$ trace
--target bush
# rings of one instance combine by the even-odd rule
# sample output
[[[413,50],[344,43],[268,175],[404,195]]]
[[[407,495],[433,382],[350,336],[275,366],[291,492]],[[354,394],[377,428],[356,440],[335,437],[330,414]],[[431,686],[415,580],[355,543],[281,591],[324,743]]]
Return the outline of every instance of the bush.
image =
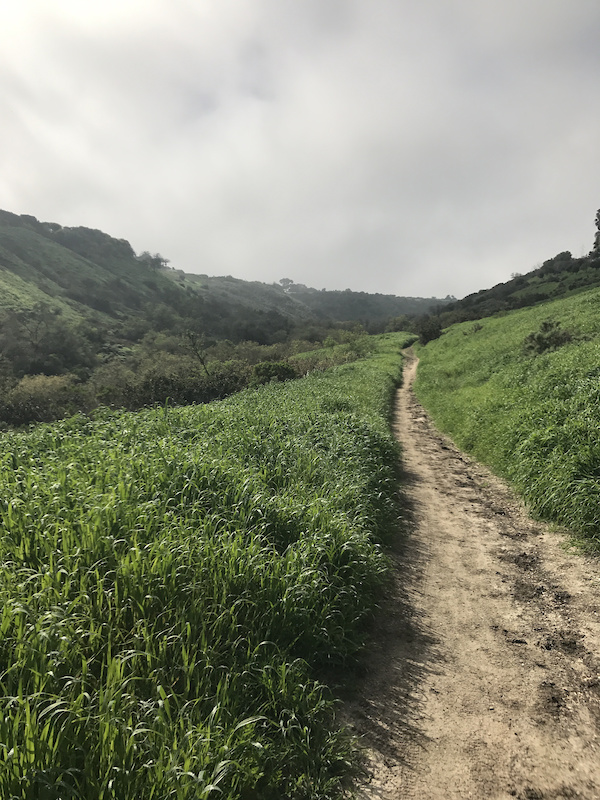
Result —
[[[415,331],[418,335],[421,344],[425,345],[429,342],[439,338],[442,333],[442,325],[439,317],[431,316],[427,316],[417,320],[414,327]]]
[[[257,386],[268,383],[272,381],[281,381],[292,380],[300,377],[300,373],[298,369],[288,362],[261,362],[253,366],[250,382],[250,386]]]
[[[32,423],[54,421],[81,411],[89,411],[95,404],[93,393],[88,387],[77,383],[73,376],[55,376],[35,375],[33,376],[24,376],[5,396],[0,408],[0,418],[8,424],[17,426]]]
[[[148,406],[163,404],[168,401],[172,405],[185,405],[199,403],[205,403],[224,398],[239,391],[248,386],[250,370],[243,362],[233,361],[211,364],[208,374],[198,363],[191,363],[184,359],[172,359],[163,364],[156,364],[137,374],[131,384],[126,388],[123,405],[128,409],[133,410]]]
[[[561,330],[559,321],[547,320],[542,322],[539,331],[530,333],[526,338],[524,342],[524,347],[526,351],[532,352],[540,354],[550,350],[555,350],[572,340],[572,334],[567,330]]]
[[[210,402],[217,399],[222,399],[247,387],[250,379],[250,368],[241,361],[212,362],[207,370],[193,358],[164,353],[159,357],[145,359],[135,372],[119,362],[111,362],[96,370],[93,380],[98,400],[107,405],[134,410],[168,402],[173,405],[184,405]]]

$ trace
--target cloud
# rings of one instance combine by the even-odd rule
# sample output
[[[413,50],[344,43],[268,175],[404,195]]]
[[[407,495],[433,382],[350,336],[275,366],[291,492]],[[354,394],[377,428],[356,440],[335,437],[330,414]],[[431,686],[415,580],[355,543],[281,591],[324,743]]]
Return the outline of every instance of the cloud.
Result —
[[[89,225],[130,240],[137,250],[159,251],[184,270],[270,281],[286,276],[309,285],[427,296],[462,295],[507,279],[566,248],[577,254],[592,247],[594,211],[598,208],[600,109],[594,101],[600,68],[600,9],[594,0],[495,0],[485,4],[472,0],[251,0],[197,0],[112,0],[96,6],[63,0],[12,3],[0,40],[0,160],[0,207],[69,225]]]

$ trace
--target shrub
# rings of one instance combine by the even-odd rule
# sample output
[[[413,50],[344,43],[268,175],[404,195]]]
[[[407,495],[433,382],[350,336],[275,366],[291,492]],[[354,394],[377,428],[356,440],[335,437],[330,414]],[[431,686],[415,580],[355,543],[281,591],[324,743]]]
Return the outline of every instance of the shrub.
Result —
[[[55,376],[35,375],[33,376],[24,376],[5,396],[0,408],[0,418],[8,424],[17,426],[32,423],[53,421],[80,411],[88,411],[95,406],[93,394],[89,388],[76,382],[74,376]]]
[[[418,334],[420,343],[423,345],[440,337],[442,333],[442,326],[439,318],[434,316],[427,316],[417,320],[415,324],[415,332]]]
[[[250,382],[250,386],[257,386],[274,381],[281,381],[292,380],[300,376],[299,370],[294,366],[288,362],[261,362],[254,365]]]
[[[555,350],[572,340],[572,334],[567,330],[561,330],[559,321],[547,320],[542,322],[538,331],[530,333],[526,338],[524,342],[524,347],[526,351],[532,352],[540,354],[550,350]]]
[[[108,405],[134,410],[148,406],[161,405],[168,401],[171,405],[185,405],[195,403],[204,403],[224,398],[247,387],[250,377],[250,368],[241,361],[212,362],[208,371],[193,358],[162,354],[159,358],[147,359],[135,373],[121,363],[113,362],[98,369],[94,375],[93,381],[98,399]]]

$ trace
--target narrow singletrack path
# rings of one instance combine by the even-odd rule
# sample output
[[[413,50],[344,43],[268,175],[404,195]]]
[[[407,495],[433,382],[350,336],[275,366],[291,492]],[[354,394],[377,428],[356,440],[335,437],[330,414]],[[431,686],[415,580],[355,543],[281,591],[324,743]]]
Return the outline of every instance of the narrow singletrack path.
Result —
[[[374,627],[365,675],[346,707],[347,718],[364,741],[368,772],[359,789],[359,798],[383,800],[517,799],[521,800],[600,799],[600,561],[564,549],[564,536],[530,519],[508,487],[457,449],[432,424],[411,391],[418,361],[409,354],[405,366],[404,386],[398,393],[394,428],[403,448],[405,527],[394,550],[394,575]]]

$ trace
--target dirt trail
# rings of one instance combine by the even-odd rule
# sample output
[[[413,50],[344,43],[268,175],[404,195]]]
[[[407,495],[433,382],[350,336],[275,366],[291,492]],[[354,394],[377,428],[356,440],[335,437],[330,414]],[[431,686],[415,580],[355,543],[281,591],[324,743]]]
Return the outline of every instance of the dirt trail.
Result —
[[[435,429],[411,392],[417,362],[411,357],[406,363],[404,387],[398,393],[395,429],[404,451],[406,527],[409,531],[396,547],[394,581],[375,627],[366,676],[346,708],[349,719],[362,738],[368,754],[368,776],[359,790],[359,798],[383,800],[448,800],[455,798],[541,800],[600,798],[600,562],[564,551],[562,536],[529,519],[519,503],[503,483],[459,451]]]

